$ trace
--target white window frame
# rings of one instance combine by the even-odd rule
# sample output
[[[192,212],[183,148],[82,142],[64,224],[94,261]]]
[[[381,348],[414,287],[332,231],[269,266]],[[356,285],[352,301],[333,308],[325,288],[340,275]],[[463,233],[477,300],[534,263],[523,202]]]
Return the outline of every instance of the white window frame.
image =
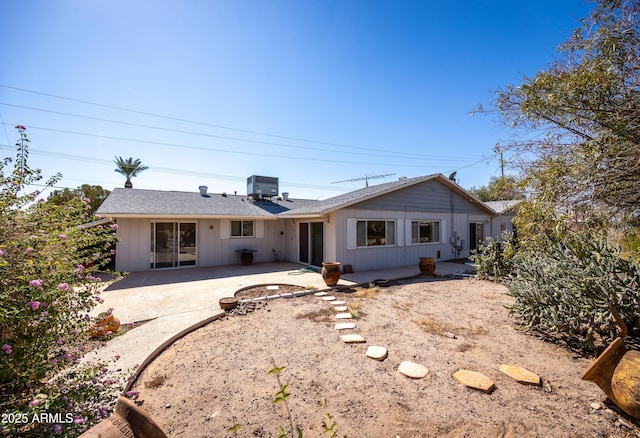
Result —
[[[256,220],[229,220],[229,234],[231,238],[252,238],[256,237]],[[244,235],[245,230],[244,223],[249,221],[252,225],[251,232],[253,233],[250,235]],[[240,235],[233,235],[233,228],[234,228],[233,224],[237,222],[241,223],[240,224]]]
[[[397,232],[398,228],[396,220],[382,219],[356,219],[354,228],[355,246],[357,248],[371,248],[390,247],[397,246]],[[385,226],[385,240],[384,244],[370,244],[371,240],[368,235],[369,226],[368,222],[383,222]],[[365,244],[361,245],[358,238],[358,228],[360,223],[364,223],[365,231],[367,233],[365,237]],[[392,227],[388,225],[393,223]],[[393,230],[389,229],[393,228]]]
[[[411,245],[423,245],[438,244],[442,242],[442,221],[438,220],[424,219],[418,220],[411,220],[410,228],[411,232]],[[435,238],[431,241],[425,242],[420,242],[420,226],[423,224],[430,224],[433,231],[436,227],[433,225],[437,223],[438,236],[433,236],[431,237],[437,237],[437,239]],[[414,235],[415,226],[417,226],[418,233]]]

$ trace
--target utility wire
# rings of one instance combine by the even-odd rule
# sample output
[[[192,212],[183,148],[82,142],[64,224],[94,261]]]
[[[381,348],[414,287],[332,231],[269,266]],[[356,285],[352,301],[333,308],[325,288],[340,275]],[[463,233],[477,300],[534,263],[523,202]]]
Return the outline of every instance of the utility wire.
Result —
[[[175,174],[219,180],[223,180],[241,182],[246,182],[246,178],[236,176],[224,175],[188,170],[154,166],[149,165],[149,171],[155,172]],[[35,155],[47,156],[57,158],[74,161],[86,162],[103,165],[114,166],[114,161],[98,158],[62,153],[30,148],[29,152]],[[340,187],[316,185],[312,184],[281,181],[282,184],[294,187],[345,192],[350,188]],[[14,150],[15,149],[7,145],[0,145],[0,149]]]
[[[311,150],[325,152],[334,152],[362,156],[367,156],[383,158],[396,158],[403,159],[400,155],[406,155],[408,159],[414,160],[422,157],[426,160],[457,161],[468,162],[469,158],[458,158],[436,155],[401,152],[396,152],[392,155],[386,155],[356,152],[345,152],[337,150],[331,150],[324,148],[303,146],[272,142],[225,136],[168,128],[110,119],[101,118],[46,109],[37,108],[0,102],[1,105],[54,114],[90,120],[110,123],[155,130],[212,138],[275,146],[297,149]]]
[[[164,142],[112,136],[49,128],[35,126],[29,125],[29,129],[33,129],[45,131],[99,138],[120,141],[180,148],[198,150],[202,150],[225,153],[274,158],[309,161],[310,157],[298,157],[286,155],[276,155],[272,153],[265,153],[238,151],[182,144]],[[350,164],[380,166],[379,165],[414,168],[437,167],[434,165],[429,166],[420,164],[399,164],[384,162],[373,162],[351,161],[340,160],[340,164]],[[335,163],[335,159],[331,158],[313,158],[313,162],[328,162]]]
[[[343,144],[319,141],[262,132],[244,129],[235,128],[214,124],[185,119],[136,110],[78,99],[61,96],[43,92],[31,90],[0,84],[0,87],[28,93],[40,95],[84,104],[142,115],[154,117],[196,125],[228,130],[258,135],[310,143],[332,146],[349,149],[399,154],[409,155],[414,157],[422,154],[416,154],[378,149],[353,146]],[[446,158],[442,156],[424,156],[437,159]],[[114,123],[120,123],[120,122],[108,120],[102,120]],[[75,116],[71,114],[59,113],[60,114]],[[29,109],[40,110],[38,109],[23,107]],[[251,140],[241,140],[245,142]],[[56,113],[54,110],[49,112]],[[3,104],[7,106],[12,104]],[[18,107],[20,105],[12,105]]]

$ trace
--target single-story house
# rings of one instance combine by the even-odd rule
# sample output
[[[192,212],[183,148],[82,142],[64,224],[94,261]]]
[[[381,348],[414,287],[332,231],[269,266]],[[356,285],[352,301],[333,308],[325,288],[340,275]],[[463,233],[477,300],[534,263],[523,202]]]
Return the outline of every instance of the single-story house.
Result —
[[[112,191],[96,213],[99,217],[112,219],[118,226],[117,233],[121,240],[117,245],[116,270],[137,271],[195,266],[204,267],[239,263],[242,250],[251,252],[256,262],[280,260],[320,266],[323,261],[338,261],[356,271],[414,264],[421,257],[432,257],[441,261],[467,257],[487,237],[501,226],[493,223],[500,218],[493,209],[440,173],[416,178],[405,178],[360,189],[324,200],[295,199],[284,193],[278,197],[278,178],[254,176],[249,178],[247,195],[206,193],[207,187],[201,187],[199,192],[162,191],[118,188]]]

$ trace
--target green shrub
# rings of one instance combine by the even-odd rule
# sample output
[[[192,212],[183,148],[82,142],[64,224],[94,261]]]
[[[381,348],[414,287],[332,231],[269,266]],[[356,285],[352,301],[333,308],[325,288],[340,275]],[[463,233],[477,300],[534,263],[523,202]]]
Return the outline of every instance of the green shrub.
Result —
[[[506,277],[512,272],[512,260],[516,252],[513,233],[506,231],[502,233],[502,240],[495,240],[490,237],[486,239],[485,243],[481,245],[478,252],[470,257],[476,266],[476,275],[480,278],[493,280],[497,281]]]
[[[525,329],[559,333],[593,351],[597,350],[596,342],[614,339],[617,333],[615,315],[619,314],[624,325],[632,328],[637,326],[640,285],[640,270],[637,264],[620,256],[620,249],[592,236],[581,234],[572,234],[563,241],[551,245],[548,249],[538,252],[531,250],[521,252],[511,259],[513,274],[507,285],[509,293],[516,301],[509,310],[517,316]]]
[[[91,424],[108,415],[114,400],[105,394],[112,388],[125,385],[106,371],[107,365],[101,362],[81,365],[90,321],[89,311],[99,302],[102,285],[96,271],[107,264],[115,252],[116,225],[86,228],[77,227],[93,219],[88,212],[90,200],[75,198],[61,205],[38,200],[39,191],[30,191],[41,178],[41,171],[28,166],[28,140],[23,126],[18,126],[19,134],[17,159],[5,158],[0,164],[0,413],[11,414],[0,426],[3,436],[76,436]],[[46,182],[45,187],[54,185],[59,175]],[[39,421],[43,413],[46,421]]]

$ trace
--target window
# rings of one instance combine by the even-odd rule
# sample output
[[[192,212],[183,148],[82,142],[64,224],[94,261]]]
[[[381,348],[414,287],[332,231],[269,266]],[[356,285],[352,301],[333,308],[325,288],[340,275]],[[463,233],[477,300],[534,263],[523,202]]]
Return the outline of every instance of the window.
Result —
[[[384,246],[395,245],[395,221],[382,221],[378,220],[374,221],[365,221],[357,221],[356,229],[357,233],[357,246],[361,247],[368,246]]]
[[[411,225],[412,229],[411,233],[412,243],[425,243],[440,242],[440,222],[436,221],[412,221]]]
[[[254,221],[231,221],[231,237],[254,237]]]

